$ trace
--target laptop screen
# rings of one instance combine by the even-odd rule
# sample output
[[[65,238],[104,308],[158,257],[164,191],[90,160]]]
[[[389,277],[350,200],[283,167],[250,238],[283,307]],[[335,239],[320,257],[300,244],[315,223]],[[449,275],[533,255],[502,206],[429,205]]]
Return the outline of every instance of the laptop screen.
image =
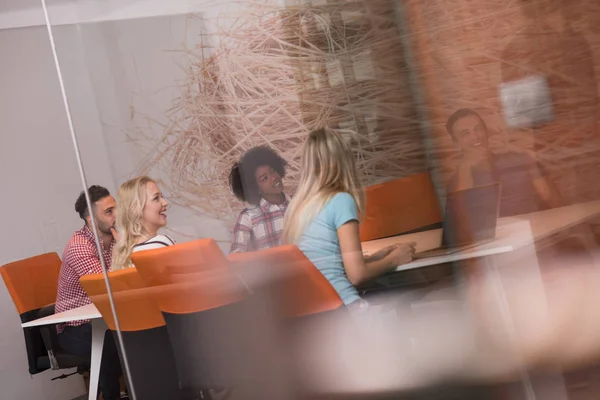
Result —
[[[495,235],[498,213],[500,197],[500,183],[494,184],[448,193],[447,197],[443,227],[443,232],[442,245],[447,246],[457,246],[464,245],[483,240],[493,239]]]

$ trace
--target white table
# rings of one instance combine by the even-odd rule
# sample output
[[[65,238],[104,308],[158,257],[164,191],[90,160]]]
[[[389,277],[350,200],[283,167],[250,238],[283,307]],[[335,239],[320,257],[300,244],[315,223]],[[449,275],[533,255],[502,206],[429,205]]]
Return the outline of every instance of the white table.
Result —
[[[101,315],[93,303],[73,309],[41,318],[22,324],[23,328],[83,320],[91,320],[92,332],[92,342],[90,370],[89,400],[96,400],[97,396],[100,370],[105,333],[108,328]]]
[[[409,263],[399,266],[395,271],[402,271],[445,263],[506,253],[519,249],[590,220],[600,215],[600,201],[576,204],[512,217],[499,218],[497,227],[495,241],[472,247],[462,251],[446,255],[415,260]],[[400,242],[417,242],[416,249],[418,253],[439,247],[442,239],[442,229],[432,230],[369,241],[362,243],[363,251],[367,254],[371,254],[383,247]],[[528,225],[531,229],[522,229]]]
[[[496,236],[493,241],[452,254],[416,260],[398,267],[395,271],[403,271],[433,265],[481,257],[486,257],[484,265],[487,282],[495,286],[498,306],[500,308],[507,327],[512,327],[512,316],[508,313],[506,305],[508,301],[502,289],[503,271],[507,266],[519,267],[525,265],[532,269],[539,268],[533,245],[600,216],[600,201],[592,201],[523,215],[498,219]],[[371,241],[363,243],[363,249],[368,255],[383,247],[399,242],[416,242],[418,252],[440,247],[442,236],[442,229],[428,231]],[[563,400],[568,399],[565,384],[560,371],[547,382],[541,382],[531,378],[525,369],[521,373],[523,388],[527,399],[541,398],[539,394],[550,387],[553,394],[552,400],[558,399]],[[545,289],[540,275],[539,283],[530,289],[538,292],[538,296],[542,296]],[[530,252],[527,262],[514,263],[516,258],[521,257]],[[513,256],[511,252],[521,250],[520,255]],[[588,235],[584,240],[591,240]]]

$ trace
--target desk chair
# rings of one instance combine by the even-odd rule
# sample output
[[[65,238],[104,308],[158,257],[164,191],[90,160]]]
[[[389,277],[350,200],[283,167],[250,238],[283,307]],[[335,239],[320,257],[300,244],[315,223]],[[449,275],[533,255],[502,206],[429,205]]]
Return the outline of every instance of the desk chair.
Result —
[[[267,275],[278,280],[277,284],[273,286],[273,296],[279,306],[283,317],[294,318],[311,315],[338,309],[343,306],[343,302],[333,287],[321,273],[295,245],[285,245],[253,252],[243,253],[233,253],[228,256],[228,260],[232,268],[243,277],[252,291],[253,281],[258,277]]]
[[[145,283],[149,286],[163,286],[188,280],[190,274],[205,273],[208,271],[222,269],[228,267],[227,260],[215,241],[212,239],[203,239],[181,243],[160,249],[162,251],[149,250],[132,253],[132,260]],[[136,262],[140,263],[141,268]]]
[[[135,268],[132,268],[108,273],[118,318],[120,323],[121,333],[128,358],[129,373],[138,399],[158,400],[169,399],[182,399],[182,394],[179,389],[179,384],[175,362],[164,320],[152,293],[153,289],[146,286]],[[115,320],[111,309],[103,274],[84,275],[80,280],[82,286],[103,317],[108,327],[113,333],[117,342]]]
[[[231,387],[236,386],[247,367],[240,362],[240,357],[246,361],[246,342],[237,340],[246,327],[247,313],[243,313],[245,293],[245,288],[239,279],[231,271],[225,257],[213,239],[203,239],[158,249],[136,252],[131,255],[132,261],[145,283],[156,289],[156,300],[165,320],[175,358],[182,387],[192,392],[206,394],[208,388]]]
[[[421,173],[371,186],[365,188],[366,206],[365,214],[359,227],[361,242],[432,229],[441,228],[443,219],[437,195],[429,173]],[[450,265],[441,265],[423,269],[407,271],[380,278],[376,281],[368,283],[360,288],[362,295],[371,295],[384,290],[401,287],[423,287],[452,275],[452,269]]]
[[[1,275],[23,323],[54,314],[54,304],[57,294],[58,278],[61,266],[61,261],[57,253],[49,253],[6,264],[0,268]],[[34,375],[49,369],[57,370],[77,367],[79,372],[89,369],[89,358],[64,352],[59,348],[55,324],[38,327],[24,328],[24,334],[30,374]],[[65,374],[59,378],[70,376]]]
[[[365,214],[360,225],[360,238],[362,242],[387,237],[428,229],[441,228],[442,218],[441,210],[436,192],[429,173],[421,173],[375,185],[365,188],[366,206]]]
[[[232,268],[244,278],[252,292],[266,292],[267,300],[275,309],[278,332],[271,333],[271,337],[279,337],[280,343],[278,349],[286,349],[286,352],[280,352],[277,359],[271,361],[271,371],[278,376],[277,380],[284,381],[294,398],[313,398],[305,384],[297,379],[302,377],[304,367],[297,364],[298,357],[294,351],[304,351],[293,344],[298,343],[297,338],[301,338],[307,328],[318,319],[327,318],[333,313],[346,312],[343,302],[331,284],[303,253],[296,246],[286,245],[254,252],[229,254],[228,259]]]

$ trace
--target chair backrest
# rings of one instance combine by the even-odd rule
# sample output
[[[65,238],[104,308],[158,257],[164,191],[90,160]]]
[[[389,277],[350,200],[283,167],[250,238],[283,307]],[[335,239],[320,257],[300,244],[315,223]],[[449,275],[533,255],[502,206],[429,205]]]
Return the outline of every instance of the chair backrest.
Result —
[[[166,325],[152,291],[157,289],[147,287],[135,267],[117,271],[109,272],[108,276],[120,325],[121,331],[138,331],[150,329]],[[80,277],[80,283],[96,307],[111,330],[116,330],[114,318],[107,293],[107,289],[103,274],[93,274]]]
[[[429,173],[422,173],[367,187],[365,191],[366,199],[366,208],[364,217],[360,227],[360,241],[367,241],[392,236],[417,230],[425,227],[441,225],[442,215],[438,199]]]
[[[228,259],[232,268],[242,276],[252,290],[253,282],[256,278],[257,271],[263,270],[265,275],[276,278],[274,297],[286,317],[300,317],[315,314],[340,308],[343,302],[333,287],[317,268],[306,257],[295,245],[285,245],[247,253],[234,253],[229,255]]]
[[[7,264],[0,268],[1,275],[23,323],[37,319],[39,310],[46,306],[55,303],[57,294],[58,280],[61,265],[61,261],[57,253],[48,253]],[[40,327],[24,328],[24,334],[30,374],[36,374],[50,368],[48,353],[43,340]]]
[[[136,266],[144,281],[149,286],[161,286],[180,282],[182,279],[185,280],[187,275],[227,267],[227,260],[215,241],[212,239],[202,239],[189,242],[181,243],[171,246],[136,252],[131,255],[132,262]]]
[[[149,286],[156,287],[156,298],[161,311],[172,314],[185,314],[199,312],[238,302],[244,297],[244,292],[241,282],[236,275],[232,273],[226,258],[216,243],[213,239],[203,239],[172,246],[132,253],[132,261],[145,283]]]
[[[23,322],[26,322],[32,319],[29,314],[56,301],[58,282],[58,278],[61,266],[61,261],[57,253],[49,253],[6,264],[0,268],[0,273],[11,297]]]
[[[135,386],[136,395],[141,398],[180,399],[179,380],[175,361],[166,327],[165,321],[154,296],[155,287],[147,287],[135,267],[107,273],[122,334],[123,344],[127,352],[129,367],[128,371]],[[111,309],[103,274],[81,276],[80,283],[101,314],[109,329],[116,331],[115,320]]]

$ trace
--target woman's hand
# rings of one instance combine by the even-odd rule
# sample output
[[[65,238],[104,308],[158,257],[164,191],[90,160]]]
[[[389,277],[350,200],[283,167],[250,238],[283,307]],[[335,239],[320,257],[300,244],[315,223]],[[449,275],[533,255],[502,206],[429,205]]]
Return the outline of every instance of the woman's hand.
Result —
[[[384,258],[388,262],[390,269],[392,269],[400,265],[405,264],[412,261],[413,257],[415,253],[416,242],[410,242],[408,243],[399,243],[389,247],[392,247]]]

